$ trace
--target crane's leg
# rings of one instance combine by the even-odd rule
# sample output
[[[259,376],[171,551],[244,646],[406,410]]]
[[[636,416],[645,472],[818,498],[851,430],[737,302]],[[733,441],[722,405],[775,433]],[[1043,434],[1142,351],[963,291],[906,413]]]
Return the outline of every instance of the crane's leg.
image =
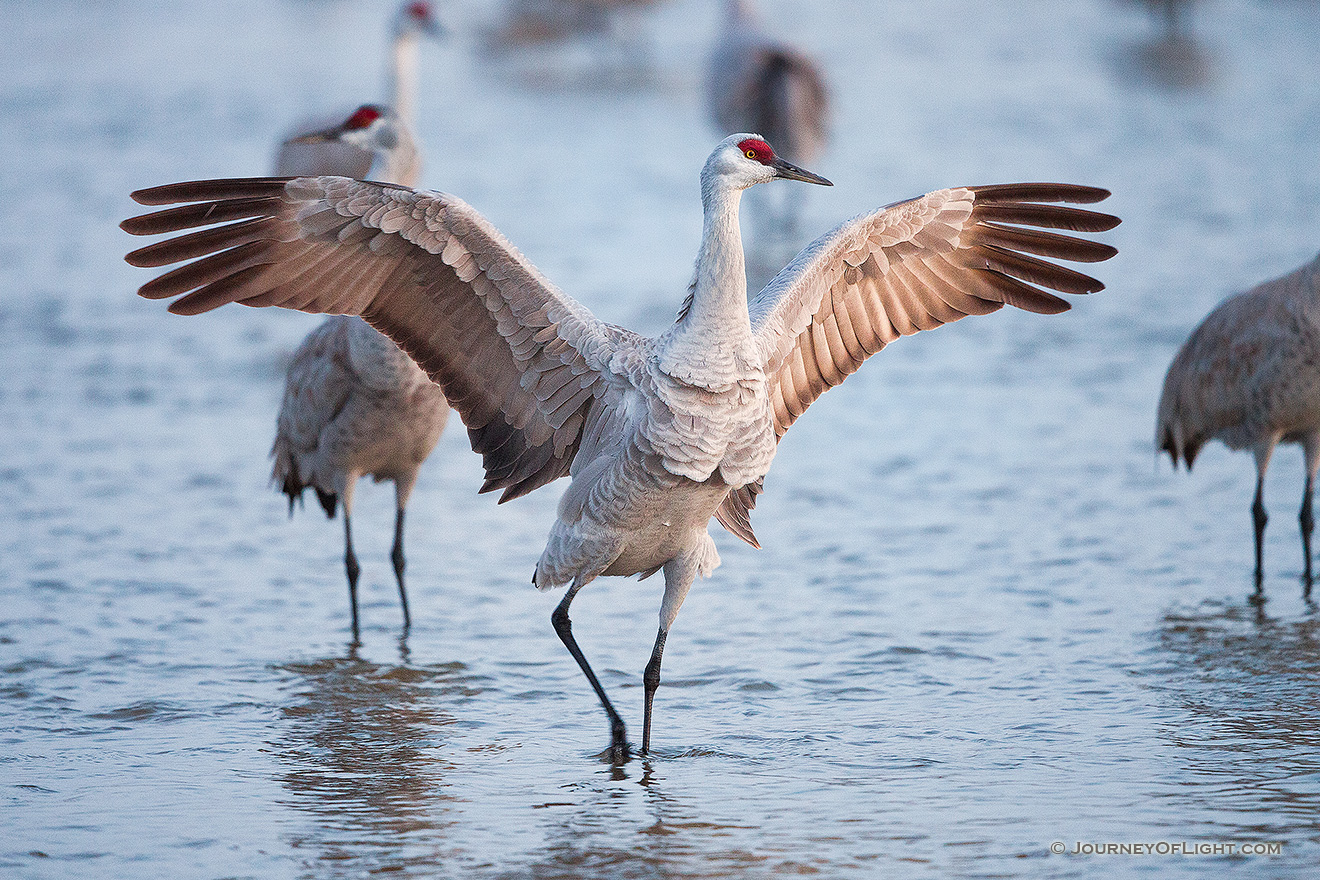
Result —
[[[360,567],[353,548],[351,528],[351,516],[348,506],[345,504],[344,515],[345,549],[345,565],[349,588],[351,612],[353,641],[356,645],[360,640],[359,617],[357,591],[360,572]]]
[[[579,577],[573,581],[566,594],[552,614],[552,625],[563,643],[577,662],[597,695],[609,719],[611,732],[611,744],[607,753],[611,762],[616,765],[625,763],[631,758],[624,723],[612,704],[581,650],[572,634],[568,609],[577,592],[592,578]]]
[[[1303,440],[1306,473],[1303,501],[1299,517],[1304,555],[1304,597],[1309,599],[1313,582],[1312,569],[1311,538],[1315,525],[1312,509],[1313,486],[1317,471],[1320,467],[1320,434],[1312,434]]]
[[[1304,488],[1304,496],[1299,518],[1304,556],[1304,597],[1309,597],[1312,584],[1311,537],[1314,528],[1314,520],[1312,510],[1312,499],[1313,477],[1308,473],[1306,477]]]
[[[659,629],[650,659],[644,671],[644,720],[642,754],[649,754],[654,695],[660,683],[660,671],[663,651],[669,630],[698,572],[698,566],[691,557],[677,557],[664,565],[665,591],[661,607]]]
[[[1256,445],[1253,450],[1257,464],[1258,476],[1255,495],[1252,507],[1255,541],[1255,568],[1254,577],[1256,598],[1260,598],[1263,593],[1263,537],[1268,518],[1263,502],[1263,483],[1277,438],[1271,438]]]
[[[403,614],[403,625],[405,633],[410,627],[410,615],[404,579],[405,559],[403,548],[403,538],[405,511],[401,505],[397,509],[396,516],[394,540],[391,557],[398,586]]]

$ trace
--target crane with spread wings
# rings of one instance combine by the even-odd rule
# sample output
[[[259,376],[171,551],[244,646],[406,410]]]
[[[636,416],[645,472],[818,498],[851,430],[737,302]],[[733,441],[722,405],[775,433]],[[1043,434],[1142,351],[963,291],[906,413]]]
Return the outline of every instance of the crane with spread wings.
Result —
[[[625,726],[572,634],[568,607],[581,588],[600,575],[665,574],[658,633],[644,675],[643,753],[650,749],[652,706],[669,629],[696,577],[709,575],[720,561],[707,527],[712,516],[742,539],[756,546],[749,516],[782,436],[812,402],[897,338],[1009,305],[1048,315],[1068,310],[1070,304],[1050,291],[1081,295],[1103,289],[1100,281],[1051,260],[1097,262],[1115,255],[1110,245],[1052,230],[1103,232],[1120,223],[1114,216],[1071,206],[1104,200],[1107,190],[1070,184],[1030,183],[943,189],[851,219],[813,241],[749,303],[738,209],[744,189],[781,178],[828,185],[829,181],[782,160],[758,134],[734,134],[717,145],[700,174],[705,226],[692,284],[674,325],[654,339],[602,321],[546,280],[486,219],[456,196],[334,177],[202,181],[161,186],[133,193],[139,204],[173,207],[123,221],[124,230],[144,235],[204,228],[151,244],[126,256],[133,266],[158,267],[193,260],[141,286],[141,296],[174,299],[169,311],[192,316],[231,302],[360,316],[398,344],[439,384],[485,462],[485,489],[513,499],[565,475],[572,476],[532,580],[540,589],[568,586],[552,617],[553,626],[594,689],[611,723],[610,759],[621,763],[631,756]]]

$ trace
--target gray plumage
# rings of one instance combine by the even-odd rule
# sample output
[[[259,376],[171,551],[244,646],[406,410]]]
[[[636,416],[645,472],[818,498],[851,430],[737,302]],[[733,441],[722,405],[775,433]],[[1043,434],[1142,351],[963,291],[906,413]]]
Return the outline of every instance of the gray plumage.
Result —
[[[1259,475],[1252,510],[1255,529],[1255,585],[1258,596],[1263,584],[1262,541],[1267,516],[1263,504],[1263,482],[1275,445],[1284,441],[1303,445],[1306,475],[1300,522],[1305,559],[1304,568],[1305,593],[1309,595],[1312,579],[1310,540],[1313,527],[1312,487],[1320,462],[1320,261],[1320,256],[1293,272],[1223,301],[1192,333],[1168,368],[1158,411],[1155,442],[1177,465],[1180,460],[1190,469],[1203,444],[1218,438],[1232,450],[1252,450]]]
[[[360,639],[358,588],[360,569],[352,539],[353,490],[359,477],[370,475],[378,482],[392,479],[396,488],[396,517],[392,559],[406,630],[411,624],[405,583],[404,524],[406,506],[420,468],[438,442],[450,411],[441,391],[417,365],[394,344],[357,317],[332,317],[307,336],[290,363],[273,446],[272,482],[289,496],[290,513],[306,488],[313,488],[328,516],[333,516],[338,502],[344,510],[345,566],[349,589],[353,640]],[[302,135],[302,142],[344,144],[382,159],[384,179],[418,165],[416,146],[406,124],[389,108],[365,104],[334,128]]]
[[[274,161],[274,174],[281,176],[306,176],[337,175],[360,179],[368,179],[377,156],[369,149],[349,143],[329,141],[306,142],[305,135],[329,128],[342,121],[347,114],[341,113],[304,119],[283,138]],[[437,37],[443,32],[428,2],[405,2],[399,9],[394,23],[388,71],[390,105],[410,134],[416,127],[415,111],[418,80],[418,54],[421,37]],[[376,178],[409,186],[416,186],[421,171],[420,152],[415,149],[409,157],[401,154],[393,158],[396,166],[387,172],[377,169]]]
[[[568,607],[578,590],[599,575],[648,575],[663,569],[665,581],[657,639],[645,672],[643,751],[649,748],[652,705],[666,636],[695,577],[708,575],[720,561],[707,527],[712,515],[753,544],[749,513],[782,435],[812,401],[897,337],[1011,304],[1042,313],[1063,312],[1070,304],[1042,288],[1085,294],[1103,286],[1088,276],[1027,255],[1096,262],[1115,253],[1108,245],[1030,227],[1101,231],[1118,223],[1113,216],[1049,203],[1099,201],[1105,190],[1056,183],[944,189],[858,217],[815,240],[749,304],[737,210],[743,189],[778,178],[829,183],[778,158],[758,137],[742,133],[721,142],[701,171],[704,231],[689,301],[672,329],[653,339],[601,321],[548,282],[486,219],[456,197],[332,178],[212,181],[169,185],[133,194],[142,205],[188,204],[123,222],[136,235],[208,226],[212,213],[242,221],[161,241],[127,255],[133,265],[162,266],[191,257],[203,257],[143,285],[143,297],[176,299],[169,308],[179,314],[197,314],[230,302],[361,315],[401,345],[444,390],[486,466],[485,491],[502,489],[504,501],[571,474],[533,580],[540,589],[569,585],[551,621],[589,680],[610,720],[612,759],[628,756],[625,728],[571,634]],[[328,271],[341,282],[316,283]]]

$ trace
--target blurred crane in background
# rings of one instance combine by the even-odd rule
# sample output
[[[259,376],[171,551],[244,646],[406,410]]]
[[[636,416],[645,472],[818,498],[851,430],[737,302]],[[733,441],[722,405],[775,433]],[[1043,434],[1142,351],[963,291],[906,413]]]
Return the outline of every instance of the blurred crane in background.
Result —
[[[827,142],[831,99],[823,72],[809,56],[789,45],[771,38],[762,30],[752,0],[725,0],[720,33],[708,61],[706,82],[707,108],[721,136],[736,131],[756,131],[768,140],[786,160],[801,165],[815,164]],[[789,232],[797,217],[799,188],[789,190],[777,217],[784,231]]]
[[[420,466],[437,443],[449,411],[440,392],[418,386],[419,370],[395,345],[356,318],[332,318],[313,331],[298,348],[289,367],[274,448],[274,482],[290,495],[290,507],[306,486],[314,487],[328,516],[334,516],[337,498],[344,505],[345,561],[350,590],[353,642],[360,641],[357,591],[360,568],[353,549],[351,526],[353,486],[364,473],[395,481],[397,507],[393,559],[406,631],[411,621],[404,580],[403,524],[405,507]],[[393,108],[365,104],[344,122],[342,114],[326,119],[305,121],[279,146],[274,173],[283,176],[341,176],[359,179],[370,177],[410,187],[417,184],[423,163],[414,133],[420,44],[422,38],[438,38],[443,32],[428,1],[404,2],[394,20],[386,82]]]
[[[504,4],[505,20],[495,35],[499,41],[512,45],[520,45],[557,42],[588,34],[606,34],[624,42],[632,42],[632,33],[636,28],[635,16],[639,10],[658,4],[663,0],[507,0]]]
[[[388,479],[395,483],[396,519],[391,557],[407,632],[411,622],[405,583],[404,512],[421,466],[437,444],[450,410],[440,388],[397,346],[358,317],[335,316],[311,332],[296,351],[290,364],[272,452],[272,482],[288,495],[290,511],[305,489],[312,487],[329,518],[342,503],[344,514],[345,565],[350,595],[353,641],[360,641],[358,590],[360,568],[353,546],[351,518],[355,485],[360,476],[371,475],[378,482]],[[339,126],[302,136],[297,142],[342,144],[381,159],[383,181],[414,181],[421,161],[408,125],[388,108],[364,104]]]
[[[1311,536],[1314,526],[1312,507],[1313,483],[1320,464],[1320,261],[1319,257],[1293,272],[1232,297],[1217,306],[1192,333],[1168,368],[1158,409],[1156,443],[1178,465],[1180,459],[1190,470],[1203,444],[1216,438],[1233,450],[1251,449],[1256,460],[1257,480],[1252,510],[1255,541],[1255,594],[1258,599],[1263,593],[1263,536],[1268,517],[1263,504],[1263,480],[1278,442],[1302,444],[1306,474],[1299,520],[1304,554],[1304,595],[1309,597],[1312,584]]]
[[[337,175],[361,179],[367,178],[377,155],[371,151],[340,141],[308,141],[301,135],[325,130],[342,121],[347,113],[340,112],[324,117],[302,121],[282,143],[276,156],[274,174],[281,176],[304,176]],[[403,4],[395,18],[387,76],[388,103],[410,134],[416,131],[415,110],[419,79],[418,66],[420,42],[423,37],[437,38],[444,32],[435,18],[430,3],[417,0]],[[415,187],[420,167],[420,160],[403,175],[385,178],[389,182]]]

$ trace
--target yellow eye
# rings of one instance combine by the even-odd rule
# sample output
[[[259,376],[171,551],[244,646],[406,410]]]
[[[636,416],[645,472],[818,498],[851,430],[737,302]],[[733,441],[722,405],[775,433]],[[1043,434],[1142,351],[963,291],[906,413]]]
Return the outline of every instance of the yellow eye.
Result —
[[[756,159],[756,153],[754,150],[748,149],[745,154],[747,158],[752,159]]]

